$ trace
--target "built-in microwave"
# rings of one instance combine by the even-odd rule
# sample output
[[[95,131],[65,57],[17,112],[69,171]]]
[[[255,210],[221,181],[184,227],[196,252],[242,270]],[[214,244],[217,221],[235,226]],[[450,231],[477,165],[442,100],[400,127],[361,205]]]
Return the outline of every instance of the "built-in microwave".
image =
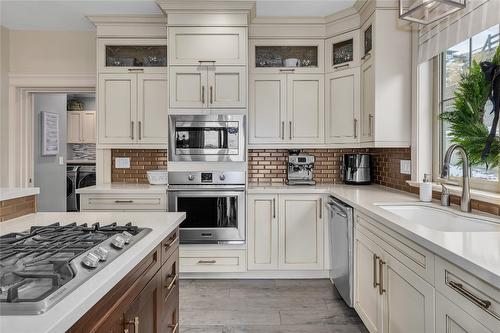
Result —
[[[208,161],[241,162],[245,161],[245,115],[169,115],[169,130],[170,136],[168,153],[169,157],[169,161]]]

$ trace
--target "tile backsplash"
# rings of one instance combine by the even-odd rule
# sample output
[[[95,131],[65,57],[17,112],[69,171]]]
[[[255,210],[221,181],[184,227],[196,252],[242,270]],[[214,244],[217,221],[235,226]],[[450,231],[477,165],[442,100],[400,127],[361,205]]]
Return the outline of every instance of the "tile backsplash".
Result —
[[[113,183],[148,183],[147,176],[147,170],[163,169],[167,168],[167,149],[114,149],[111,151],[112,163],[111,178]],[[115,166],[115,157],[126,157],[130,158],[130,168],[122,169],[117,169]]]
[[[96,156],[96,144],[69,144],[71,147],[69,154],[70,155],[68,159],[77,160],[94,160],[95,162]]]

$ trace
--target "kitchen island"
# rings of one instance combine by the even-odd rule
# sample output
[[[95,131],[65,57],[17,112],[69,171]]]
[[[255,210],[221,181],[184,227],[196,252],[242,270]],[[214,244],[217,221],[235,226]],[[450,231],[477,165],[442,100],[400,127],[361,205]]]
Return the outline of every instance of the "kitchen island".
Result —
[[[110,322],[116,323],[116,312],[124,307],[132,311],[136,305],[140,311],[141,307],[136,301],[144,290],[151,291],[150,285],[158,287],[156,291],[158,302],[153,319],[158,320],[157,326],[165,325],[174,327],[176,323],[165,323],[160,319],[164,318],[169,321],[173,318],[178,319],[178,313],[166,315],[169,310],[163,306],[163,283],[169,287],[169,291],[176,289],[174,309],[178,312],[178,296],[177,273],[171,274],[170,269],[177,266],[178,226],[185,218],[185,213],[147,212],[117,212],[77,213],[37,213],[10,220],[0,225],[0,235],[29,230],[31,226],[47,226],[57,222],[64,226],[71,223],[92,225],[97,222],[101,225],[116,223],[120,226],[130,222],[140,228],[151,228],[150,232],[130,247],[124,254],[117,257],[44,313],[35,315],[0,315],[0,332],[38,332],[89,332],[90,325],[108,327]],[[139,318],[133,315],[131,327],[150,323],[139,323]],[[119,287],[120,295],[116,294]],[[167,278],[166,282],[160,279]],[[78,256],[75,260],[80,260]]]

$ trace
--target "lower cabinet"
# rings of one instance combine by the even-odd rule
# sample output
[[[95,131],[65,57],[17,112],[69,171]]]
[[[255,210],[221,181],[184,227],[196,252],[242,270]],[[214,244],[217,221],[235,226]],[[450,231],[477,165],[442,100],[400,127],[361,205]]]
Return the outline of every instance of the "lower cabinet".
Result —
[[[436,332],[457,333],[490,333],[495,332],[488,329],[457,305],[453,303],[438,292],[436,294]]]
[[[323,255],[324,247],[323,196],[315,194],[305,194],[265,195],[248,195],[248,270],[323,270]]]

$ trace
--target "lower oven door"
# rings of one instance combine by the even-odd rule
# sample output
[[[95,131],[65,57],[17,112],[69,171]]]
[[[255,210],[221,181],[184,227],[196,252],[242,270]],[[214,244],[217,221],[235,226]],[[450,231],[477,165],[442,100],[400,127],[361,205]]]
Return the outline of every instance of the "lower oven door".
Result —
[[[186,219],[180,224],[180,239],[181,243],[225,243],[240,244],[245,242],[245,190],[232,191],[218,190],[200,190],[199,188],[191,190],[169,190],[169,211],[174,212],[186,212]]]

